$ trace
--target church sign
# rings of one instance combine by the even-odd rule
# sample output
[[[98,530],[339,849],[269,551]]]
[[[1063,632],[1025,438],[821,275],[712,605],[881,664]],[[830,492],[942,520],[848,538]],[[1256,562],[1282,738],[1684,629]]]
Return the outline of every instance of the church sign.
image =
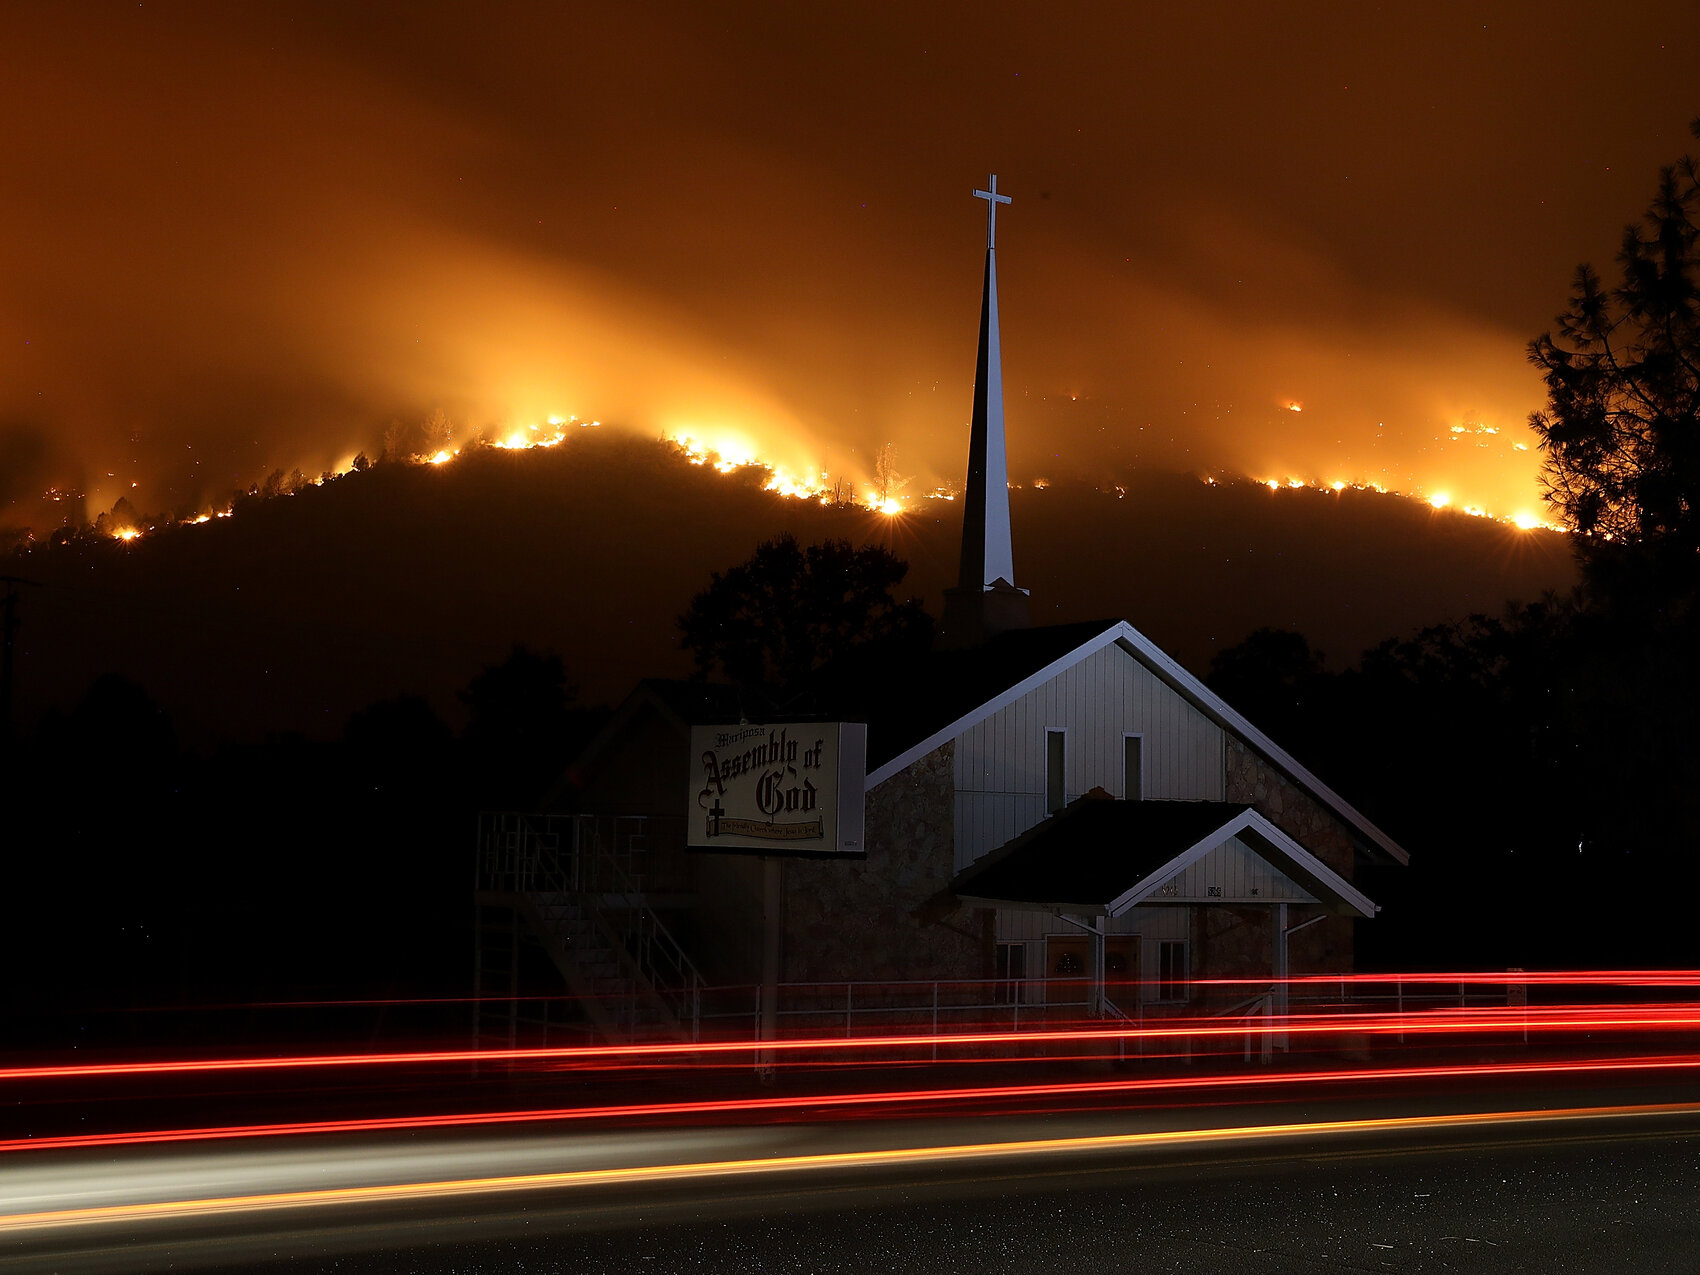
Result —
[[[787,855],[863,857],[863,841],[866,726],[860,723],[790,723],[692,727],[692,777],[687,844],[692,849]]]

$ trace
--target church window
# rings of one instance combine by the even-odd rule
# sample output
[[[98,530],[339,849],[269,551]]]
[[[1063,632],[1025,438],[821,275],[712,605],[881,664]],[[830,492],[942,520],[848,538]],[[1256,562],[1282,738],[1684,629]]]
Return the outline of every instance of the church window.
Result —
[[[1048,813],[1055,813],[1063,808],[1066,796],[1065,789],[1066,733],[1059,728],[1046,731],[1046,793]]]
[[[1143,738],[1137,735],[1125,735],[1124,740],[1124,799],[1131,801],[1143,800],[1144,795],[1143,768]]]

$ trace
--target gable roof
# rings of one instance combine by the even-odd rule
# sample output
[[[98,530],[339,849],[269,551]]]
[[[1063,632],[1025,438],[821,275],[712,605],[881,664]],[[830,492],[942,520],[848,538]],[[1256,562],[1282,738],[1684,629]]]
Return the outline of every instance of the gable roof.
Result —
[[[1234,736],[1364,839],[1402,865],[1410,862],[1407,852],[1160,648],[1124,620],[1103,620],[1003,632],[975,648],[915,655],[871,643],[817,671],[809,687],[783,704],[766,694],[719,682],[644,680],[573,766],[573,773],[593,772],[598,755],[644,710],[657,711],[683,733],[692,724],[714,724],[769,714],[792,720],[864,721],[868,726],[868,788],[873,788],[1032,690],[1112,644],[1137,661],[1206,718]],[[550,794],[551,801],[562,798],[572,782],[565,776]]]
[[[1410,861],[1407,852],[1160,648],[1127,622],[1116,620],[1005,632],[978,649],[934,655],[919,671],[915,709],[894,714],[896,724],[876,732],[874,713],[867,714],[870,730],[868,788],[872,788],[1036,688],[1107,646],[1116,645],[1212,722],[1235,737],[1356,831],[1363,839],[1403,865]],[[888,682],[884,692],[890,696],[898,689]]]
[[[1373,917],[1378,907],[1351,884],[1247,804],[1193,801],[1120,801],[1082,797],[956,875],[949,890],[961,900],[1117,917],[1150,898],[1166,881],[1234,837],[1251,844],[1268,861],[1339,913]]]
[[[881,782],[938,744],[916,751],[916,743],[953,737],[955,723],[978,721],[977,709],[998,698],[1011,686],[1028,684],[1035,675],[1068,659],[1070,655],[1118,625],[1118,620],[1098,621],[1006,631],[975,647],[894,658],[876,644],[861,648],[819,670],[813,679],[814,702],[846,720],[867,721],[869,728],[868,750],[869,786]]]

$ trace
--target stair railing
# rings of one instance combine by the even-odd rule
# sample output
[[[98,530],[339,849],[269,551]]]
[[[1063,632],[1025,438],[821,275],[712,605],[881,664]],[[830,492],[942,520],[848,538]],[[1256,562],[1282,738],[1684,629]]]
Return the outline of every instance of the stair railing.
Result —
[[[634,966],[637,974],[682,1025],[688,1023],[693,1041],[699,1034],[703,980],[682,946],[646,903],[644,894],[615,855],[603,844],[595,817],[501,812],[485,814],[480,820],[478,887],[487,891],[528,894],[555,893],[576,897]],[[610,898],[621,906],[604,906]]]
[[[644,895],[598,834],[594,816],[579,816],[576,847],[581,863],[588,853],[593,859],[593,879],[612,888],[604,892],[619,899],[624,906],[615,910],[597,907],[597,912],[634,963],[640,976],[658,995],[681,1024],[689,1023],[693,1040],[699,1036],[702,977],[684,949],[652,909],[647,906]]]

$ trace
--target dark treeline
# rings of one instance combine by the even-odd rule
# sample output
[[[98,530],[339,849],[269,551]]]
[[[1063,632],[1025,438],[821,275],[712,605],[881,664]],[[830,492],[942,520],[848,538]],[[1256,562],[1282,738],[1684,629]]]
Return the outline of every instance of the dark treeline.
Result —
[[[8,920],[0,927],[8,1037],[16,1043],[170,1036],[174,1015],[130,1012],[329,998],[465,996],[470,981],[473,853],[477,811],[530,804],[558,775],[606,715],[579,705],[560,657],[516,647],[505,661],[482,672],[460,693],[466,725],[454,732],[422,697],[404,696],[373,704],[351,716],[338,740],[315,741],[291,734],[199,752],[180,747],[168,711],[131,680],[99,677],[73,709],[48,715],[6,766],[3,863]],[[205,1034],[206,1018],[181,1018],[186,1038]]]
[[[1587,264],[1576,270],[1569,305],[1527,350],[1547,389],[1547,404],[1529,419],[1541,446],[1548,501],[1569,527],[1583,582],[1577,594],[1434,628],[1375,648],[1349,673],[1331,677],[1295,635],[1265,631],[1215,662],[1216,687],[1304,755],[1414,852],[1410,871],[1383,874],[1388,917],[1362,928],[1364,957],[1403,965],[1504,964],[1555,966],[1693,965],[1695,942],[1690,917],[1700,843],[1700,744],[1695,656],[1700,650],[1700,160],[1688,155],[1662,170],[1648,210],[1621,233],[1615,284]]]
[[[1408,638],[1383,642],[1345,672],[1330,672],[1300,634],[1264,629],[1216,659],[1208,681],[1219,692],[1395,837],[1413,856],[1409,868],[1371,869],[1366,889],[1386,909],[1376,921],[1359,925],[1359,961],[1364,968],[1600,968],[1692,964],[1695,947],[1688,900],[1700,877],[1694,854],[1700,821],[1700,740],[1695,734],[1694,624],[1665,612],[1653,623],[1640,607],[1620,609],[1584,593],[1430,627]]]

